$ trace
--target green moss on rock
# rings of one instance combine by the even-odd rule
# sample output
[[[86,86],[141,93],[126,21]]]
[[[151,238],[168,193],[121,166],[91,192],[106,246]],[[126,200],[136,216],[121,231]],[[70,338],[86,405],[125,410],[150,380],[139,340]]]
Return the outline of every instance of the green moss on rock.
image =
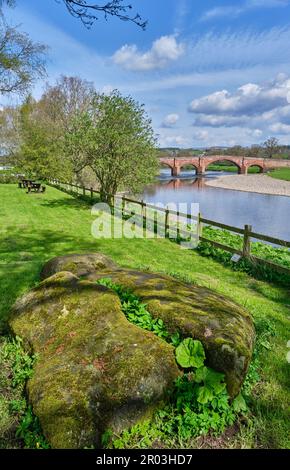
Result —
[[[192,337],[201,341],[205,348],[208,365],[218,371],[225,373],[228,391],[232,398],[238,394],[248,369],[252,355],[255,336],[253,323],[250,315],[246,310],[229,299],[214,292],[207,288],[181,282],[164,275],[125,269],[118,269],[113,271],[89,273],[88,278],[94,280],[103,277],[111,278],[114,283],[119,284],[130,290],[147,304],[147,308],[154,318],[161,318],[170,332],[178,331],[185,337]]]
[[[104,255],[100,253],[95,253],[91,254],[74,254],[63,256],[56,257],[46,263],[43,268],[39,277],[43,280],[57,273],[58,272],[67,271],[72,273],[79,277],[87,275],[92,272],[101,271],[105,269],[114,269],[118,267],[111,259]]]
[[[100,444],[100,435],[109,427],[118,433],[147,416],[163,399],[176,378],[180,374],[175,362],[173,348],[149,332],[144,331],[128,322],[122,312],[119,298],[108,289],[87,281],[81,281],[70,272],[60,272],[46,280],[18,301],[13,310],[10,325],[14,333],[24,338],[26,344],[38,354],[33,377],[29,380],[27,390],[34,411],[40,420],[45,435],[53,448],[77,448]]]

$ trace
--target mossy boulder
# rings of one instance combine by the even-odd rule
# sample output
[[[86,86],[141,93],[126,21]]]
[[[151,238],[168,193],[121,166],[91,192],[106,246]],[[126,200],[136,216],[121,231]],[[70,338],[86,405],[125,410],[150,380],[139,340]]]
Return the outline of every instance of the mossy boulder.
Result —
[[[176,378],[180,373],[174,359],[174,349],[151,333],[143,330],[128,322],[121,310],[119,298],[110,290],[86,280],[80,280],[70,272],[60,272],[47,279],[19,300],[13,309],[10,325],[14,333],[24,339],[24,344],[37,354],[33,377],[29,379],[27,387],[28,394],[34,413],[38,416],[44,433],[53,448],[75,448],[99,446],[102,434],[107,428],[119,432],[150,415],[164,398]]]
[[[63,256],[56,257],[48,261],[44,266],[42,270],[40,275],[40,279],[43,280],[59,272],[64,271],[70,272],[74,274],[79,277],[85,276],[89,274],[97,271],[101,271],[105,269],[116,269],[117,265],[108,257],[100,253],[95,253],[91,254],[74,254]]]
[[[130,290],[142,300],[153,317],[162,319],[170,332],[179,331],[183,337],[191,337],[200,340],[203,344],[206,352],[207,364],[215,370],[225,373],[228,391],[231,397],[235,397],[238,393],[244,380],[251,360],[255,336],[255,332],[251,316],[246,310],[226,297],[218,294],[207,288],[185,283],[164,275],[125,269],[116,269],[118,270],[90,273],[87,278],[94,280],[104,277],[111,278],[115,284],[119,284]]]

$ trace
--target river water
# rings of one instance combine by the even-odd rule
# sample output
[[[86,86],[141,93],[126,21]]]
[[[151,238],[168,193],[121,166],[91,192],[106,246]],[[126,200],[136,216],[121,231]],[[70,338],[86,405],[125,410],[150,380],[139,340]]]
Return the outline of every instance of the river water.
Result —
[[[164,204],[175,203],[199,203],[200,211],[203,217],[216,221],[242,228],[246,224],[252,225],[254,231],[260,233],[290,241],[290,197],[267,195],[209,187],[205,185],[206,179],[231,174],[224,172],[207,172],[205,176],[197,178],[191,171],[184,171],[180,174],[180,178],[172,178],[169,169],[162,169],[158,181],[153,185],[147,187],[143,194],[144,201],[154,204],[160,203]]]

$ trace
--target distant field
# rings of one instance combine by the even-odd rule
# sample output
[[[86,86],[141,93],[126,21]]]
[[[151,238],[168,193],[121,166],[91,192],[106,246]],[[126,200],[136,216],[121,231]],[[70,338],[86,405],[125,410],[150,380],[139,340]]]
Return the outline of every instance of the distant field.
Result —
[[[238,168],[234,165],[213,164],[212,164],[207,167],[208,172],[209,171],[218,171],[233,172],[237,172],[238,170]],[[249,168],[248,173],[259,173],[259,168],[255,166]]]
[[[270,176],[273,178],[288,181],[290,181],[290,168],[282,168],[273,171],[269,173],[269,177]]]

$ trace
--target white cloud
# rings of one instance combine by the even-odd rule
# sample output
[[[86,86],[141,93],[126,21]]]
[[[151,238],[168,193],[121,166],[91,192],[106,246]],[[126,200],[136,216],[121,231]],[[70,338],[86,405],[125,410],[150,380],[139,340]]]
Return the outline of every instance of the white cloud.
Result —
[[[208,141],[209,136],[209,132],[205,130],[199,130],[194,133],[194,138],[200,141],[204,142]]]
[[[290,80],[286,79],[282,80],[279,78],[273,82],[267,83],[263,85],[259,85],[252,83],[245,84],[232,93],[226,90],[222,90],[192,101],[189,107],[189,111],[196,113],[200,113],[208,115],[218,115],[236,117],[257,115],[281,107],[288,105],[287,97],[290,90]]]
[[[179,114],[175,113],[171,113],[173,114],[168,114],[163,121],[162,126],[162,127],[166,127],[170,128],[175,126],[180,118]]]
[[[105,95],[109,95],[113,92],[114,88],[112,85],[109,84],[102,87],[104,88],[101,89],[101,93],[104,93]]]
[[[286,134],[290,135],[290,125],[285,124],[281,123],[278,123],[274,124],[269,127],[270,131],[276,134]]]
[[[285,7],[289,5],[289,0],[247,0],[239,5],[233,5],[217,7],[208,10],[202,15],[201,20],[204,21],[212,20],[223,17],[231,17],[229,18],[237,17],[251,10],[261,8],[266,8]]]
[[[146,52],[141,52],[136,45],[125,45],[115,52],[112,58],[114,63],[127,70],[136,71],[149,71],[155,69],[161,69],[167,66],[171,61],[175,61],[183,55],[185,50],[184,44],[178,42],[175,35],[170,35],[166,36],[163,36],[153,42],[152,47]]]
[[[159,143],[161,147],[172,147],[170,146],[177,147],[188,147],[193,144],[192,143],[191,139],[188,138],[183,135],[164,135],[160,134],[159,137]]]

